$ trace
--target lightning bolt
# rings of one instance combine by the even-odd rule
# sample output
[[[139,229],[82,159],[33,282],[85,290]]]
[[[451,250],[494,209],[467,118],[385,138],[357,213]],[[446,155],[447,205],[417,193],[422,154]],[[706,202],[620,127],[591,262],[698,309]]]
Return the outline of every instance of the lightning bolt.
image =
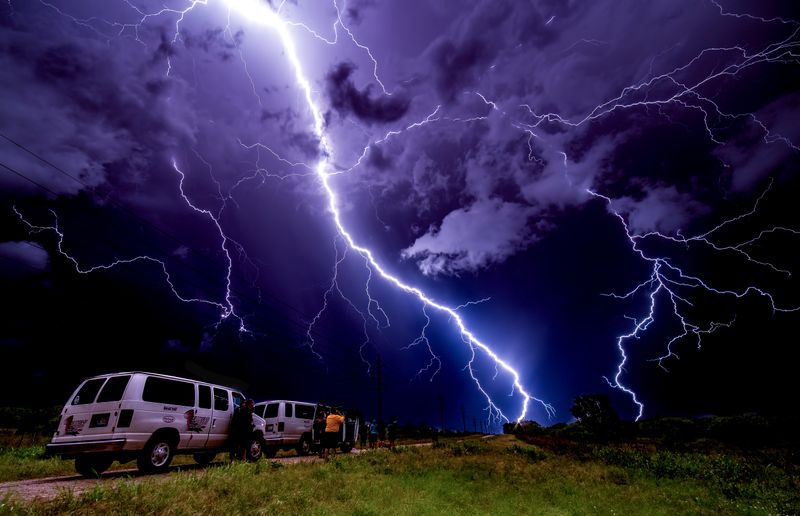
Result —
[[[182,199],[189,208],[210,221],[220,235],[220,250],[227,260],[225,302],[182,298],[167,277],[168,282],[179,299],[206,302],[220,308],[222,318],[234,317],[240,321],[240,329],[245,330],[241,317],[237,314],[231,292],[232,249],[242,253],[244,248],[226,234],[221,223],[222,210],[236,188],[251,180],[271,178],[283,179],[313,174],[326,194],[327,206],[338,234],[338,240],[347,245],[342,251],[334,241],[335,255],[334,274],[323,296],[323,306],[309,324],[307,335],[313,354],[320,356],[313,348],[312,328],[325,310],[334,293],[343,299],[362,316],[365,339],[360,348],[364,362],[363,351],[369,340],[366,323],[371,319],[378,328],[389,326],[389,319],[378,302],[370,293],[370,285],[375,275],[419,301],[427,322],[412,345],[425,344],[431,355],[430,363],[419,374],[438,365],[431,378],[438,372],[441,362],[434,352],[426,333],[431,321],[430,310],[438,312],[456,324],[460,338],[469,349],[471,357],[466,368],[486,401],[488,414],[497,421],[510,421],[483,387],[475,371],[476,358],[480,352],[495,364],[496,375],[501,370],[510,376],[512,384],[511,394],[520,396],[522,404],[516,422],[525,418],[531,401],[539,402],[549,417],[555,413],[552,406],[528,393],[521,383],[520,374],[468,328],[458,310],[466,305],[453,308],[436,301],[420,289],[401,281],[378,262],[371,250],[359,244],[343,223],[339,209],[339,200],[332,183],[333,178],[360,165],[371,145],[378,145],[401,133],[438,120],[439,106],[425,118],[398,131],[389,131],[384,137],[369,143],[352,166],[342,170],[335,165],[333,157],[336,153],[326,134],[323,112],[315,100],[312,86],[305,73],[290,28],[300,28],[327,44],[337,44],[340,28],[355,46],[365,52],[373,65],[373,78],[384,94],[391,95],[378,75],[378,62],[369,48],[361,43],[344,21],[338,2],[332,1],[337,16],[333,26],[334,38],[326,38],[304,24],[283,18],[281,14],[285,6],[284,1],[274,10],[264,3],[256,0],[222,0],[228,11],[228,22],[224,31],[228,40],[236,42],[229,25],[231,13],[235,13],[247,20],[273,30],[279,38],[285,55],[294,71],[294,77],[313,119],[313,132],[319,140],[323,158],[314,165],[287,160],[264,144],[238,142],[245,149],[260,154],[263,150],[291,170],[285,174],[272,174],[257,163],[255,170],[241,177],[225,195],[216,179],[218,198],[224,202],[217,213],[195,204],[184,192],[185,174],[174,157],[171,164],[179,179],[178,185]],[[130,34],[137,42],[146,45],[140,36],[141,27],[152,18],[169,17],[174,20],[174,35],[163,43],[168,75],[172,72],[171,48],[181,40],[181,25],[187,15],[198,6],[207,6],[207,0],[191,0],[181,9],[165,8],[147,13],[127,0],[123,0],[133,12],[135,22],[108,21],[97,17],[81,19],[72,16],[45,0],[40,0],[42,4],[106,39]],[[338,283],[338,269],[350,251],[363,258],[367,273],[365,288],[368,301],[365,311],[359,310],[354,302],[345,295]],[[237,49],[257,103],[262,104],[241,49]],[[136,261],[156,261],[166,268],[160,260],[143,256],[89,269],[106,268]],[[44,228],[30,225],[32,229],[57,231],[60,243],[64,236],[55,225]],[[486,119],[480,116],[471,119],[451,118],[455,123]],[[73,260],[78,270],[83,270],[69,254],[61,253]],[[209,166],[198,154],[199,159]]]
[[[490,416],[509,421],[483,387],[474,369],[480,352],[495,364],[495,373],[504,372],[511,377],[512,393],[522,397],[522,406],[516,422],[525,418],[531,401],[539,402],[550,417],[554,408],[524,390],[518,372],[469,329],[459,312],[465,305],[453,308],[438,302],[417,287],[402,282],[379,263],[370,249],[360,245],[343,223],[333,179],[360,166],[370,146],[380,144],[397,135],[429,123],[444,121],[467,123],[486,120],[489,116],[445,117],[438,107],[422,120],[369,143],[353,164],[345,169],[335,165],[335,151],[326,133],[323,113],[305,73],[290,29],[300,29],[328,45],[336,45],[340,27],[357,47],[365,52],[373,64],[373,78],[385,94],[390,94],[378,74],[378,62],[369,48],[358,41],[352,30],[344,23],[338,3],[333,0],[336,16],[331,39],[283,15],[285,1],[274,10],[258,0],[222,0],[229,11],[226,33],[230,39],[230,16],[231,12],[275,31],[294,72],[295,79],[313,119],[313,132],[319,140],[323,157],[314,165],[287,160],[262,143],[240,144],[245,150],[268,153],[292,170],[286,174],[271,174],[257,162],[255,171],[241,178],[224,198],[218,184],[221,198],[232,199],[232,191],[249,180],[311,176],[317,179],[326,195],[328,208],[338,235],[334,242],[335,258],[333,278],[323,297],[323,306],[310,323],[308,337],[314,353],[311,329],[325,311],[329,298],[336,293],[363,317],[365,338],[360,353],[368,343],[367,323],[370,318],[378,327],[389,324],[389,318],[368,290],[374,275],[418,300],[426,321],[419,336],[407,348],[425,344],[432,358],[420,373],[435,369],[431,381],[442,366],[426,335],[434,311],[454,322],[460,337],[471,353],[465,368],[486,400]],[[704,89],[725,78],[733,78],[749,68],[763,64],[797,64],[799,21],[730,12],[715,0],[710,0],[722,16],[769,24],[780,24],[791,29],[789,35],[755,50],[739,46],[705,48],[690,60],[666,73],[654,74],[652,61],[648,76],[623,88],[618,94],[578,115],[569,116],[556,112],[541,112],[529,102],[505,109],[480,92],[471,92],[523,134],[527,135],[528,159],[543,165],[546,161],[537,155],[533,142],[551,125],[574,130],[613,113],[656,107],[660,115],[669,118],[666,108],[698,113],[710,141],[724,145],[724,130],[732,121],[745,120],[760,130],[764,145],[780,144],[797,153],[800,147],[784,135],[773,131],[754,113],[727,112],[712,98],[702,93]],[[626,344],[642,335],[656,319],[660,299],[665,299],[682,330],[667,342],[665,354],[655,359],[662,368],[666,359],[676,356],[673,346],[682,339],[694,336],[699,347],[702,336],[733,324],[734,320],[694,323],[684,310],[692,304],[689,294],[695,290],[740,299],[751,294],[763,297],[775,313],[800,311],[800,306],[784,306],[776,301],[773,293],[754,285],[737,290],[722,288],[675,265],[669,257],[647,253],[644,241],[656,240],[686,247],[703,246],[721,255],[731,254],[781,275],[790,276],[790,270],[754,257],[748,248],[770,234],[800,235],[799,229],[781,226],[769,227],[742,241],[725,244],[716,238],[722,229],[753,215],[770,188],[765,190],[749,212],[727,220],[706,232],[690,237],[657,233],[635,234],[611,197],[573,181],[567,172],[569,158],[564,150],[555,150],[563,159],[566,182],[572,187],[580,187],[586,196],[604,201],[611,216],[619,220],[632,249],[649,268],[650,274],[629,293],[608,295],[624,300],[643,293],[648,300],[643,315],[632,319],[632,330],[616,338],[621,361],[608,385],[627,393],[638,408],[637,419],[643,416],[644,404],[633,389],[622,382],[628,359]],[[110,37],[97,26],[112,28],[118,37],[130,32],[140,44],[139,28],[150,18],[165,16],[174,17],[175,33],[169,44],[174,45],[180,40],[180,25],[190,11],[207,0],[189,0],[186,9],[164,9],[145,14],[127,0],[123,0],[137,15],[136,23],[111,22],[97,18],[76,19],[44,0],[39,1],[102,37]],[[221,235],[221,250],[228,259],[226,301],[220,302],[182,298],[172,284],[163,262],[149,257],[138,257],[108,265],[146,261],[160,262],[170,286],[180,300],[203,302],[219,307],[221,317],[236,316],[230,291],[231,249],[243,250],[221,230],[220,215],[197,207],[183,192],[184,175],[173,160],[173,167],[180,176],[181,194],[187,206],[212,221]],[[365,313],[338,288],[338,268],[349,252],[362,257],[367,271],[366,290],[368,299]],[[107,267],[81,268],[75,259],[62,251],[63,235],[57,225],[35,226],[17,214],[34,231],[53,231],[59,236],[59,251],[74,263],[79,273]],[[726,64],[692,78],[710,57]],[[257,100],[261,102],[240,49],[239,54]],[[582,40],[574,44],[601,44],[598,40]],[[167,75],[171,70],[170,53],[166,53]],[[508,112],[522,109],[522,116],[514,117]],[[342,251],[337,242],[345,243]]]
[[[528,159],[544,166],[546,161],[536,155],[533,140],[542,138],[538,131],[546,131],[552,124],[568,129],[577,129],[594,121],[618,112],[655,107],[660,115],[670,119],[664,108],[668,107],[699,112],[708,138],[719,146],[725,144],[718,134],[725,123],[744,118],[761,131],[763,144],[780,144],[797,153],[800,147],[786,136],[773,131],[753,113],[735,113],[725,111],[711,98],[700,92],[720,79],[735,77],[743,71],[760,64],[799,64],[796,50],[800,42],[800,22],[777,17],[769,18],[730,12],[715,0],[710,0],[723,16],[770,24],[782,24],[793,28],[788,35],[755,51],[739,46],[705,48],[684,64],[664,73],[653,75],[651,62],[649,78],[625,87],[616,96],[591,108],[582,116],[569,117],[556,112],[538,112],[528,103],[518,104],[527,117],[517,119],[482,92],[464,92],[478,95],[485,105],[508,121],[511,126],[527,135]],[[674,350],[675,344],[688,337],[694,338],[699,349],[703,336],[733,325],[735,319],[694,324],[685,309],[694,305],[687,295],[694,291],[703,291],[710,294],[739,299],[752,294],[764,298],[773,312],[787,313],[800,311],[800,306],[784,306],[776,301],[773,293],[756,285],[750,285],[737,290],[718,287],[699,276],[690,274],[674,264],[668,256],[649,254],[642,245],[648,240],[658,240],[684,246],[705,246],[720,255],[727,253],[738,255],[751,264],[769,269],[788,278],[791,272],[770,262],[755,258],[747,249],[768,234],[800,235],[800,229],[776,226],[761,230],[754,237],[723,245],[714,239],[721,230],[756,214],[758,207],[771,188],[772,181],[758,198],[750,211],[724,221],[706,232],[690,237],[668,235],[654,231],[638,235],[632,232],[624,215],[614,208],[614,200],[608,196],[575,183],[568,173],[568,156],[562,149],[555,153],[563,158],[565,181],[570,187],[582,186],[584,193],[606,203],[609,213],[618,219],[633,250],[650,268],[650,275],[626,294],[606,294],[611,297],[625,300],[643,292],[647,300],[645,312],[639,317],[627,317],[633,324],[630,331],[617,337],[616,345],[620,358],[614,376],[605,379],[610,386],[627,394],[637,408],[637,420],[643,416],[645,406],[635,391],[622,381],[629,359],[625,346],[629,341],[640,338],[657,318],[659,299],[665,299],[680,328],[679,332],[667,341],[665,354],[653,359],[664,370],[666,359],[679,357]],[[704,59],[710,56],[726,57],[733,62],[692,79],[689,72],[701,66]],[[586,43],[603,44],[594,40],[581,40]]]
[[[549,416],[555,413],[553,407],[547,403],[529,394],[521,384],[520,375],[509,363],[505,361],[489,346],[468,329],[462,317],[452,308],[437,302],[417,287],[406,284],[386,270],[375,258],[371,250],[358,244],[341,219],[338,197],[331,183],[331,179],[337,174],[337,169],[331,157],[335,154],[325,131],[324,115],[314,98],[312,86],[305,74],[287,23],[274,11],[265,5],[254,0],[229,0],[225,2],[230,11],[234,11],[251,21],[261,24],[275,31],[280,39],[286,56],[295,72],[295,79],[302,92],[313,119],[313,131],[320,141],[323,157],[314,167],[318,179],[327,195],[328,207],[339,235],[346,243],[349,249],[362,256],[371,270],[376,272],[379,276],[400,290],[414,296],[423,306],[437,311],[447,316],[456,324],[462,341],[470,347],[472,357],[467,366],[471,376],[479,390],[485,398],[490,416],[506,421],[510,421],[483,387],[474,373],[473,364],[477,350],[480,350],[511,377],[513,386],[512,393],[517,392],[522,398],[522,407],[516,421],[521,421],[527,415],[528,405],[531,400],[540,403]],[[336,284],[334,280],[327,292],[331,292]],[[422,341],[427,342],[423,328]],[[339,264],[343,256],[337,256]],[[423,313],[428,318],[427,312]]]

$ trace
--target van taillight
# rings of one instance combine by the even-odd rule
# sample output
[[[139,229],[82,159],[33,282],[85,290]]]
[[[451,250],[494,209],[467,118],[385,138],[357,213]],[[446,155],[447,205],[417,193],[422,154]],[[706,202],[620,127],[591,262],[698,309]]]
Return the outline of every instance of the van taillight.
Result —
[[[126,410],[121,410],[116,427],[119,428],[126,428],[130,427],[132,419],[133,413],[133,409],[124,409]]]

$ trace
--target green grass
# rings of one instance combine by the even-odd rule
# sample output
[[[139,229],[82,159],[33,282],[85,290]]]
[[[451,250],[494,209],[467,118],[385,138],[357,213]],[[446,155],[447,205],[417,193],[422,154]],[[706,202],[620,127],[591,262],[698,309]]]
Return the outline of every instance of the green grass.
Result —
[[[635,458],[600,451],[593,459],[581,460],[568,454],[557,454],[522,443],[509,435],[489,439],[445,440],[434,447],[413,447],[338,457],[325,463],[316,462],[287,465],[267,460],[254,464],[222,465],[201,470],[110,482],[79,496],[64,491],[56,500],[28,504],[8,499],[0,502],[0,512],[70,514],[123,513],[193,513],[354,514],[358,515],[383,514],[650,514],[742,514],[797,513],[797,479],[784,478],[776,483],[757,476],[747,479],[761,482],[762,491],[726,491],[704,472],[709,465],[692,458],[655,459],[652,465]],[[737,467],[720,464],[713,466],[716,475],[736,484]]]

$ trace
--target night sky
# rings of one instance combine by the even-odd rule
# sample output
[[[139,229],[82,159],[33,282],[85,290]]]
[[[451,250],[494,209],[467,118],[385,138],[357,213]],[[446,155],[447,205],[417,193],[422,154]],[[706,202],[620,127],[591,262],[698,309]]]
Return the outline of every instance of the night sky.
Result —
[[[122,370],[158,371],[239,386],[257,400],[287,398],[342,404],[375,416],[378,356],[382,365],[384,416],[410,422],[452,426],[488,419],[492,429],[521,415],[526,392],[531,398],[525,418],[545,424],[572,420],[568,409],[578,394],[606,394],[623,418],[642,416],[797,412],[800,227],[797,204],[800,157],[800,10],[795,2],[570,0],[486,1],[287,0],[281,1],[7,0],[0,8],[0,278],[4,308],[0,314],[0,403],[33,406],[60,404],[86,376]],[[416,288],[436,306],[397,286],[396,282]],[[483,344],[520,376],[497,364]]]

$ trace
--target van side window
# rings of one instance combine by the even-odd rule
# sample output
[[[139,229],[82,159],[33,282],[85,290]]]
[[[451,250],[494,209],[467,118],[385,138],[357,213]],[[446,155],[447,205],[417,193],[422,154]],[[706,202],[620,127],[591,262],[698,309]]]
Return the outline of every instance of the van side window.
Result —
[[[172,405],[177,405],[195,407],[195,394],[194,384],[186,382],[156,377],[148,377],[145,382],[142,397],[143,401],[147,401]]]
[[[285,403],[285,412],[284,416],[288,418],[293,416],[293,404],[291,403]]]
[[[295,405],[295,417],[302,419],[313,419],[314,411],[314,407],[311,405],[304,405],[299,403]]]
[[[274,418],[278,416],[279,403],[271,403],[266,406],[264,417],[265,418]]]
[[[214,388],[214,410],[227,411],[229,407],[229,402],[228,391],[223,389]]]
[[[107,402],[120,401],[128,384],[131,377],[130,375],[126,375],[122,376],[118,376],[109,378],[98,395],[97,400],[98,403],[103,402]]]
[[[238,392],[234,391],[232,394],[233,404],[235,408],[241,407],[244,401],[244,395]]]
[[[211,387],[204,385],[198,385],[198,392],[199,396],[198,405],[199,408],[210,409],[212,405],[211,402]]]
[[[259,405],[261,406],[256,406],[254,410],[254,413],[260,417],[264,418],[264,411],[266,407],[265,405]]]
[[[96,396],[102,385],[106,379],[104,378],[100,378],[86,381],[72,400],[72,405],[80,405],[93,403]]]

